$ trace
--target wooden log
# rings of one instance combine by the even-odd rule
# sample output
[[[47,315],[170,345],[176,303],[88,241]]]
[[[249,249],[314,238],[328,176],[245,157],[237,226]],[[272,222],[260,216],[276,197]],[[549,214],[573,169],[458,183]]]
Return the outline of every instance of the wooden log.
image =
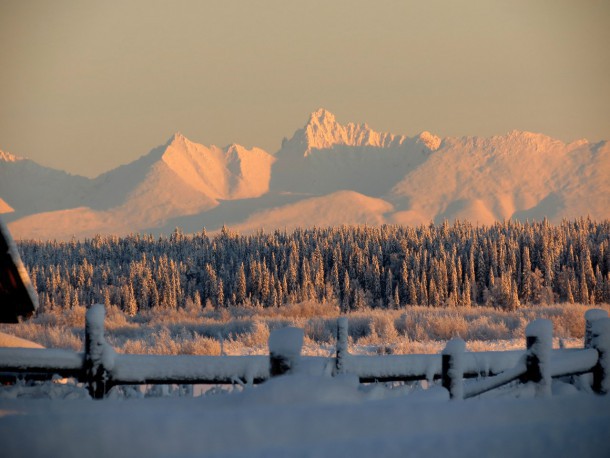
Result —
[[[470,398],[484,393],[493,389],[498,388],[520,378],[525,373],[525,364],[522,360],[513,368],[506,370],[495,376],[483,378],[474,384],[467,385],[464,390],[464,398]]]
[[[109,347],[104,338],[104,328],[105,310],[103,304],[95,304],[90,307],[86,314],[85,335],[85,351],[84,366],[85,380],[91,397],[95,399],[102,399],[111,387],[109,383],[109,370],[106,363]]]
[[[345,359],[348,355],[348,321],[347,317],[340,317],[337,321],[337,336],[336,359],[336,374],[345,374]]]
[[[528,324],[525,331],[527,352],[526,353],[526,371],[524,375],[521,379],[522,382],[531,382],[535,383],[535,392],[537,397],[547,397],[551,396],[551,386],[552,382],[550,361],[552,346],[552,321],[545,319],[537,319]]]
[[[463,358],[465,350],[465,342],[460,338],[454,338],[449,341],[442,353],[442,386],[448,390],[451,399],[460,400],[464,398],[463,379],[463,370],[464,372]]]
[[[598,362],[593,370],[593,390],[599,394],[606,394],[610,393],[610,318],[601,318],[592,322],[592,347],[598,351]]]
[[[291,373],[295,371],[299,363],[302,346],[303,345],[304,333],[303,329],[292,327],[284,327],[271,332],[268,343],[270,355],[270,375],[273,377]]]

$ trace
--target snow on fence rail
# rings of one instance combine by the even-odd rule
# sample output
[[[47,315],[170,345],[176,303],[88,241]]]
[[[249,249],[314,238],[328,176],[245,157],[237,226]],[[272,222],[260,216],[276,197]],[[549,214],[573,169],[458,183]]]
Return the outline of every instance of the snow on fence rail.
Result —
[[[65,377],[73,377],[86,384],[92,397],[102,399],[113,386],[133,384],[205,384],[260,383],[272,377],[296,371],[306,371],[332,376],[346,373],[358,376],[361,382],[409,381],[441,379],[453,399],[469,398],[516,380],[535,383],[537,396],[550,396],[550,378],[592,373],[592,389],[598,393],[607,394],[610,390],[610,319],[604,311],[587,311],[585,348],[552,350],[552,323],[547,320],[535,320],[526,327],[526,351],[466,352],[464,342],[460,339],[451,340],[441,355],[396,355],[370,356],[350,355],[348,349],[348,322],[346,317],[338,318],[336,358],[300,357],[304,331],[294,328],[284,328],[274,331],[269,338],[270,356],[169,356],[116,354],[104,337],[105,308],[98,304],[87,310],[85,332],[85,353],[63,350],[7,348],[0,348],[0,373],[5,380],[22,376],[34,378],[50,378],[55,374]],[[463,379],[478,379],[465,384]]]

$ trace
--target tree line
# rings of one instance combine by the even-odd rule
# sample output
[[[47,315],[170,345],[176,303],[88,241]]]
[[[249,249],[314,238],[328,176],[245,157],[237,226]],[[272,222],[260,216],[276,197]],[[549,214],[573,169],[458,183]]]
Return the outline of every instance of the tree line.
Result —
[[[156,307],[175,308],[191,305],[276,307],[305,300],[336,301],[344,311],[372,308],[400,308],[408,305],[447,306],[488,305],[512,310],[523,304],[563,302],[610,303],[610,221],[596,222],[582,218],[552,226],[548,221],[525,223],[507,221],[489,226],[477,226],[464,222],[424,225],[417,227],[393,226],[347,226],[240,235],[224,228],[212,238],[205,230],[188,236],[178,228],[169,236],[156,237],[146,234],[135,234],[124,237],[99,235],[83,241],[22,241],[18,245],[35,287],[43,310],[96,303],[115,304],[129,314]]]

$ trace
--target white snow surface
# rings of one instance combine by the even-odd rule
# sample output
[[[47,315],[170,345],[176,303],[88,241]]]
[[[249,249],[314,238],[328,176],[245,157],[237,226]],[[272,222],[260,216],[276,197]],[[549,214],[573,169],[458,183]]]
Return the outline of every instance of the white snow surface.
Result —
[[[460,338],[454,338],[449,340],[446,345],[442,353],[442,354],[447,355],[460,355],[464,353],[466,348],[466,345],[464,340]]]
[[[537,319],[532,321],[526,326],[525,333],[526,337],[533,336],[537,336],[540,340],[544,340],[548,343],[547,347],[552,347],[552,334],[553,330],[551,321],[547,319]]]
[[[199,232],[204,225],[210,233],[219,230],[225,224],[245,233],[295,226],[318,227],[342,224],[394,224],[417,225],[456,219],[488,224],[509,219],[524,221],[546,218],[555,223],[587,214],[594,219],[609,218],[608,196],[610,191],[610,142],[589,143],[585,140],[565,143],[540,134],[516,131],[488,138],[480,137],[440,138],[426,131],[412,137],[376,131],[365,124],[340,124],[332,113],[320,108],[274,155],[257,148],[248,149],[235,144],[222,148],[195,143],[178,134],[136,161],[107,172],[94,179],[71,175],[5,154],[0,156],[0,212],[5,212],[12,233],[19,239],[63,239],[93,237],[96,233],[124,235],[135,232],[167,233],[179,226],[186,232]]]
[[[0,439],[5,457],[120,457],[135,456],[158,457],[209,456],[264,457],[307,456],[393,457],[416,456],[468,457],[475,456],[513,457],[586,456],[610,456],[610,398],[584,394],[560,394],[573,392],[558,387],[553,398],[533,398],[527,384],[517,396],[492,399],[473,399],[460,402],[449,401],[446,390],[436,387],[427,390],[407,388],[388,390],[382,385],[361,386],[353,376],[319,377],[293,375],[276,378],[259,386],[245,388],[243,392],[197,398],[155,398],[93,401],[83,400],[0,399]]]
[[[45,348],[39,344],[32,341],[20,338],[6,333],[0,332],[0,347],[8,347],[31,348],[36,348],[40,349]]]
[[[602,309],[597,309],[593,308],[595,309],[590,309],[585,312],[585,320],[588,321],[594,321],[603,318],[608,318],[608,313],[606,310]]]
[[[303,329],[294,327],[284,327],[273,331],[270,335],[269,340],[269,351],[274,354],[281,355],[288,357],[297,357],[300,355],[303,344],[304,337],[304,333]]]
[[[248,381],[269,376],[269,358],[265,356],[242,356],[220,357],[215,356],[151,355],[120,355],[115,355],[115,362],[111,374],[117,379],[130,382],[136,382],[153,379],[158,380],[165,380],[177,378],[192,379],[230,380],[234,378]]]
[[[94,304],[87,310],[86,317],[86,326],[92,342],[92,346],[90,350],[90,356],[94,366],[102,365],[105,369],[110,370],[114,368],[116,354],[115,350],[105,341],[104,332],[105,309],[103,304]]]
[[[553,333],[552,322],[547,319],[536,319],[529,323],[525,330],[526,337],[535,337],[537,338],[528,353],[535,355],[538,359],[538,364],[540,372],[541,378],[540,382],[535,384],[536,395],[542,397],[549,397],[551,394],[551,378],[552,374],[551,363],[551,357],[553,338]]]
[[[464,365],[464,354],[466,346],[464,340],[460,338],[452,338],[447,344],[442,354],[450,357],[450,361],[448,370],[448,374],[450,381],[450,390],[452,398],[461,400],[464,396],[464,385],[463,381]]]
[[[386,355],[382,356],[351,355],[345,356],[345,371],[365,378],[406,376],[414,376],[418,374],[426,374],[426,379],[430,380],[441,375],[442,360],[440,355],[425,355],[411,354],[409,355]],[[468,352],[463,354],[463,372],[482,373],[497,373],[515,367],[524,353],[521,349],[512,351]]]

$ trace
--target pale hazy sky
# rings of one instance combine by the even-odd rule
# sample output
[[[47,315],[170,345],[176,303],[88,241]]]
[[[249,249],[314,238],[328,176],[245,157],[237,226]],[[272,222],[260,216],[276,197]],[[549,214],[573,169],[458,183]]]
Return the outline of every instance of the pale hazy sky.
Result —
[[[58,1],[0,0],[0,149],[72,172],[92,176],[141,156],[179,131],[194,141],[222,146],[234,142],[275,152],[283,139],[305,124],[309,113],[322,106],[335,113],[340,122],[366,122],[377,130],[413,135],[425,129],[442,136],[503,134],[513,129],[541,132],[567,141],[585,137],[593,141],[610,138],[610,3],[606,1],[474,1],[309,1]]]

